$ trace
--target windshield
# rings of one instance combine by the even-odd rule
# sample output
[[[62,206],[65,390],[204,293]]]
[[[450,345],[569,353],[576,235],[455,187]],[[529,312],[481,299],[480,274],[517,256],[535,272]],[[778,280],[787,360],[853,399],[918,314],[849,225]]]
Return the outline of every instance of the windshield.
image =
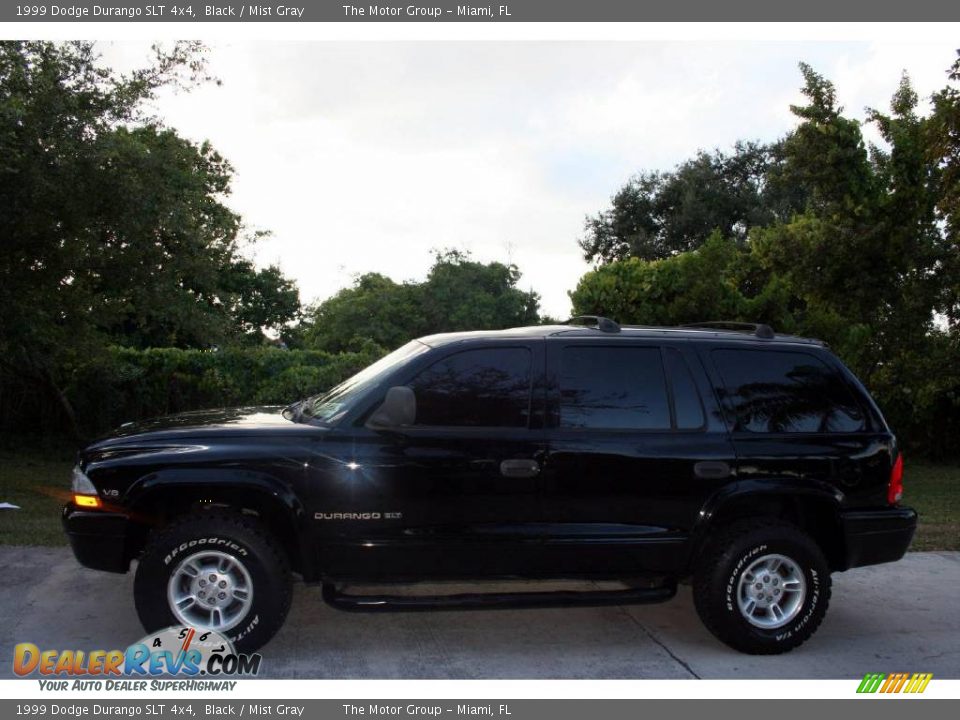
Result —
[[[352,406],[354,402],[367,390],[379,383],[382,378],[409,359],[429,350],[428,346],[418,341],[414,340],[387,355],[325,393],[305,399],[300,409],[302,416],[316,419],[328,424],[336,423]]]

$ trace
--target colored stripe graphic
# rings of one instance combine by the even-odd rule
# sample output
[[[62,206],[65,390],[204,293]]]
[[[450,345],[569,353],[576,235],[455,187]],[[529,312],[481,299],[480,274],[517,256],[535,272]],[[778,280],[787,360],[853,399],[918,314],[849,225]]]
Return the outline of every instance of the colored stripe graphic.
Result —
[[[893,673],[889,675],[882,673],[866,673],[855,692],[869,694],[878,692],[882,694],[909,693],[914,694],[923,693],[933,676],[929,673]]]
[[[923,693],[933,676],[931,673],[921,673],[916,675],[917,679],[916,684],[910,683],[914,686],[907,692],[916,693]]]

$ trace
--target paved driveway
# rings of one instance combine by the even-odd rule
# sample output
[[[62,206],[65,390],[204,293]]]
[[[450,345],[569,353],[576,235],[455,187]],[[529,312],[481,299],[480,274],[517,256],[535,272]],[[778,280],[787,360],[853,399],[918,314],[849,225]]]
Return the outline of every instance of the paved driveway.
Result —
[[[734,652],[718,642],[702,627],[693,609],[689,587],[681,587],[677,599],[662,605],[594,608],[460,611],[375,614],[344,613],[324,605],[318,588],[298,585],[288,623],[263,651],[265,676],[291,678],[858,678],[868,671],[932,672],[936,677],[960,678],[960,553],[913,553],[897,564],[857,569],[834,577],[833,601],[822,627],[806,645],[781,657],[752,657]],[[125,647],[143,635],[132,604],[132,574],[122,576],[81,569],[66,548],[0,548],[3,577],[0,594],[0,677],[11,677],[12,645],[29,640],[44,648],[108,649]]]

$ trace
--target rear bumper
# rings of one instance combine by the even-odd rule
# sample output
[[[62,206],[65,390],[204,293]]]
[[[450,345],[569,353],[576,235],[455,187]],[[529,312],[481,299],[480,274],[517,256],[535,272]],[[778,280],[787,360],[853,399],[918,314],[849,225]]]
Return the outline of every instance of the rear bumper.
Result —
[[[903,557],[909,546],[917,527],[917,514],[912,508],[891,508],[880,510],[858,511],[845,512],[841,514],[841,526],[845,537],[846,557],[845,569],[895,561]]]
[[[76,558],[83,565],[90,568],[112,572],[125,573],[129,567],[128,541],[129,521],[126,515],[102,511],[89,511],[81,509],[69,502],[62,510],[62,523]]]

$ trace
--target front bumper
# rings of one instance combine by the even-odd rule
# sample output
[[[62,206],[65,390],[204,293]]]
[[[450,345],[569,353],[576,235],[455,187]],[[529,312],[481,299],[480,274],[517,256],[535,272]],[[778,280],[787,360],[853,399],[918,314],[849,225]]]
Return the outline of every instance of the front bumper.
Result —
[[[90,568],[112,572],[123,573],[127,572],[131,558],[128,552],[129,521],[127,516],[119,513],[102,511],[91,511],[79,508],[71,502],[62,507],[62,523],[76,558],[83,565]]]
[[[841,524],[845,539],[846,555],[846,568],[856,567],[896,561],[903,557],[909,546],[917,527],[917,514],[912,508],[891,508],[880,510],[849,511],[841,514]]]

